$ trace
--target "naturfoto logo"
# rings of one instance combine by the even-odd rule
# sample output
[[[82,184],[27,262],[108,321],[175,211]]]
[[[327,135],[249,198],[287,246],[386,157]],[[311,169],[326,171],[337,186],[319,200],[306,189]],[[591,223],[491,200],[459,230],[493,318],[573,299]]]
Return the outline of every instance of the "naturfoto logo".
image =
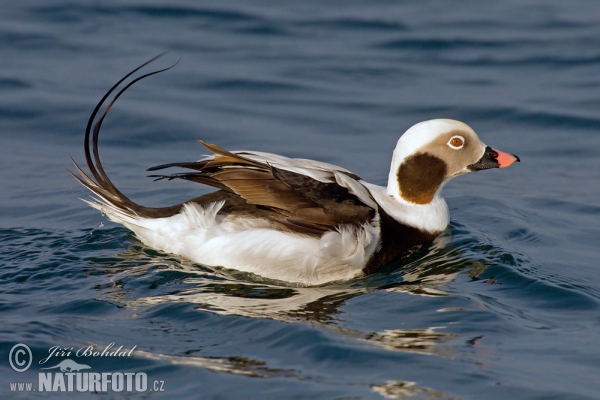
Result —
[[[130,392],[163,391],[164,381],[158,380],[151,382],[153,386],[149,387],[147,374],[143,372],[86,372],[93,368],[89,365],[76,361],[71,358],[82,358],[90,360],[94,357],[130,357],[137,346],[130,349],[123,349],[123,346],[116,347],[114,341],[102,348],[96,345],[85,346],[80,348],[56,346],[51,347],[48,351],[48,355],[40,360],[38,364],[43,366],[38,373],[38,383],[36,388],[33,382],[10,382],[10,390],[20,392],[24,391],[29,392],[109,392]],[[9,354],[9,362],[13,370],[17,372],[25,372],[32,366],[33,354],[27,345],[20,343],[13,346]],[[51,372],[42,372],[42,370],[51,370]]]

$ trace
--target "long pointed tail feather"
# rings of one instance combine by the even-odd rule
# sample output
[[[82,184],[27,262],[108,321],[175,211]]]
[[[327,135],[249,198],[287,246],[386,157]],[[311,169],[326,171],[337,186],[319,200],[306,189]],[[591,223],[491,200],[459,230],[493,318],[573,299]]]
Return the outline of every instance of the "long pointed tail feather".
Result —
[[[85,133],[84,144],[85,159],[91,176],[85,173],[72,158],[73,163],[80,176],[76,176],[73,172],[69,171],[81,184],[93,192],[101,203],[107,206],[114,212],[118,212],[124,216],[131,217],[139,216],[144,217],[156,217],[173,215],[181,209],[181,204],[175,206],[159,208],[144,207],[134,202],[117,189],[105,172],[99,156],[98,145],[98,139],[102,124],[111,107],[122,94],[134,84],[145,78],[173,68],[179,61],[169,67],[147,73],[132,80],[121,89],[106,106],[100,117],[94,122],[100,110],[112,93],[116,90],[130,77],[142,68],[162,56],[162,53],[139,66],[127,74],[108,90],[95,107],[88,120]],[[90,135],[92,140],[92,145],[90,151]]]

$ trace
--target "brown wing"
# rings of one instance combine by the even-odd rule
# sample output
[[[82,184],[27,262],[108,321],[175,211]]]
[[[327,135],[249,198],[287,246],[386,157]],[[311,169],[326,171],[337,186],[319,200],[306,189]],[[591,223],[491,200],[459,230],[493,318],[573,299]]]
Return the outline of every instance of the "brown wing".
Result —
[[[213,158],[196,162],[166,164],[150,168],[149,172],[170,167],[180,167],[198,171],[179,173],[168,175],[150,175],[158,179],[184,179],[209,185],[238,195],[248,203],[271,210],[271,219],[294,231],[312,234],[321,234],[326,231],[333,230],[340,224],[364,224],[373,218],[374,210],[344,188],[335,183],[324,183],[302,174],[276,168],[268,164],[255,161],[242,155],[229,152],[217,146],[199,141],[214,154]]]

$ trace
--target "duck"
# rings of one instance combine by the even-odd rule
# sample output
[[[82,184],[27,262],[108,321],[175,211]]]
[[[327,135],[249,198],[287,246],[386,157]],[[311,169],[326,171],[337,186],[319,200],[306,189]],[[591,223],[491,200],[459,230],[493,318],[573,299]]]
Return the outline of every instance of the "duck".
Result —
[[[102,123],[115,101],[135,82],[173,67],[147,73],[132,80],[117,92],[94,124],[99,111],[116,89],[152,59],[128,73],[103,96],[89,118],[85,132],[84,151],[89,174],[71,159],[79,175],[69,171],[81,184],[92,192],[92,199],[81,199],[112,221],[129,228],[144,245],[206,266],[244,271],[264,278],[301,286],[312,286],[354,279],[377,272],[391,262],[408,257],[424,245],[430,243],[446,229],[450,222],[449,209],[440,192],[447,182],[459,175],[496,168],[505,168],[521,160],[517,156],[486,146],[468,124],[452,119],[434,119],[416,123],[400,137],[393,152],[387,186],[368,183],[346,168],[324,162],[257,151],[230,151],[203,141],[199,141],[211,154],[196,161],[161,164],[148,169],[156,181],[184,180],[214,187],[215,191],[172,206],[156,208],[143,206],[128,198],[111,182],[101,163],[98,150],[98,139]],[[167,168],[180,167],[184,172],[162,173]]]

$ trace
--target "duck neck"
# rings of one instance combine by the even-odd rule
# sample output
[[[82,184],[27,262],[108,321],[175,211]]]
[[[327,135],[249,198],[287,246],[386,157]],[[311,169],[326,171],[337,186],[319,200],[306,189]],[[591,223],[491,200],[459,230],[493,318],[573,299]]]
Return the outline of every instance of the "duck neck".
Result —
[[[399,223],[404,224],[429,233],[437,235],[443,231],[450,222],[448,206],[440,194],[441,186],[434,196],[431,202],[424,204],[416,204],[408,201],[402,197],[398,191],[394,192],[390,190],[390,187],[386,188],[379,186],[365,184],[380,207],[392,218]]]

